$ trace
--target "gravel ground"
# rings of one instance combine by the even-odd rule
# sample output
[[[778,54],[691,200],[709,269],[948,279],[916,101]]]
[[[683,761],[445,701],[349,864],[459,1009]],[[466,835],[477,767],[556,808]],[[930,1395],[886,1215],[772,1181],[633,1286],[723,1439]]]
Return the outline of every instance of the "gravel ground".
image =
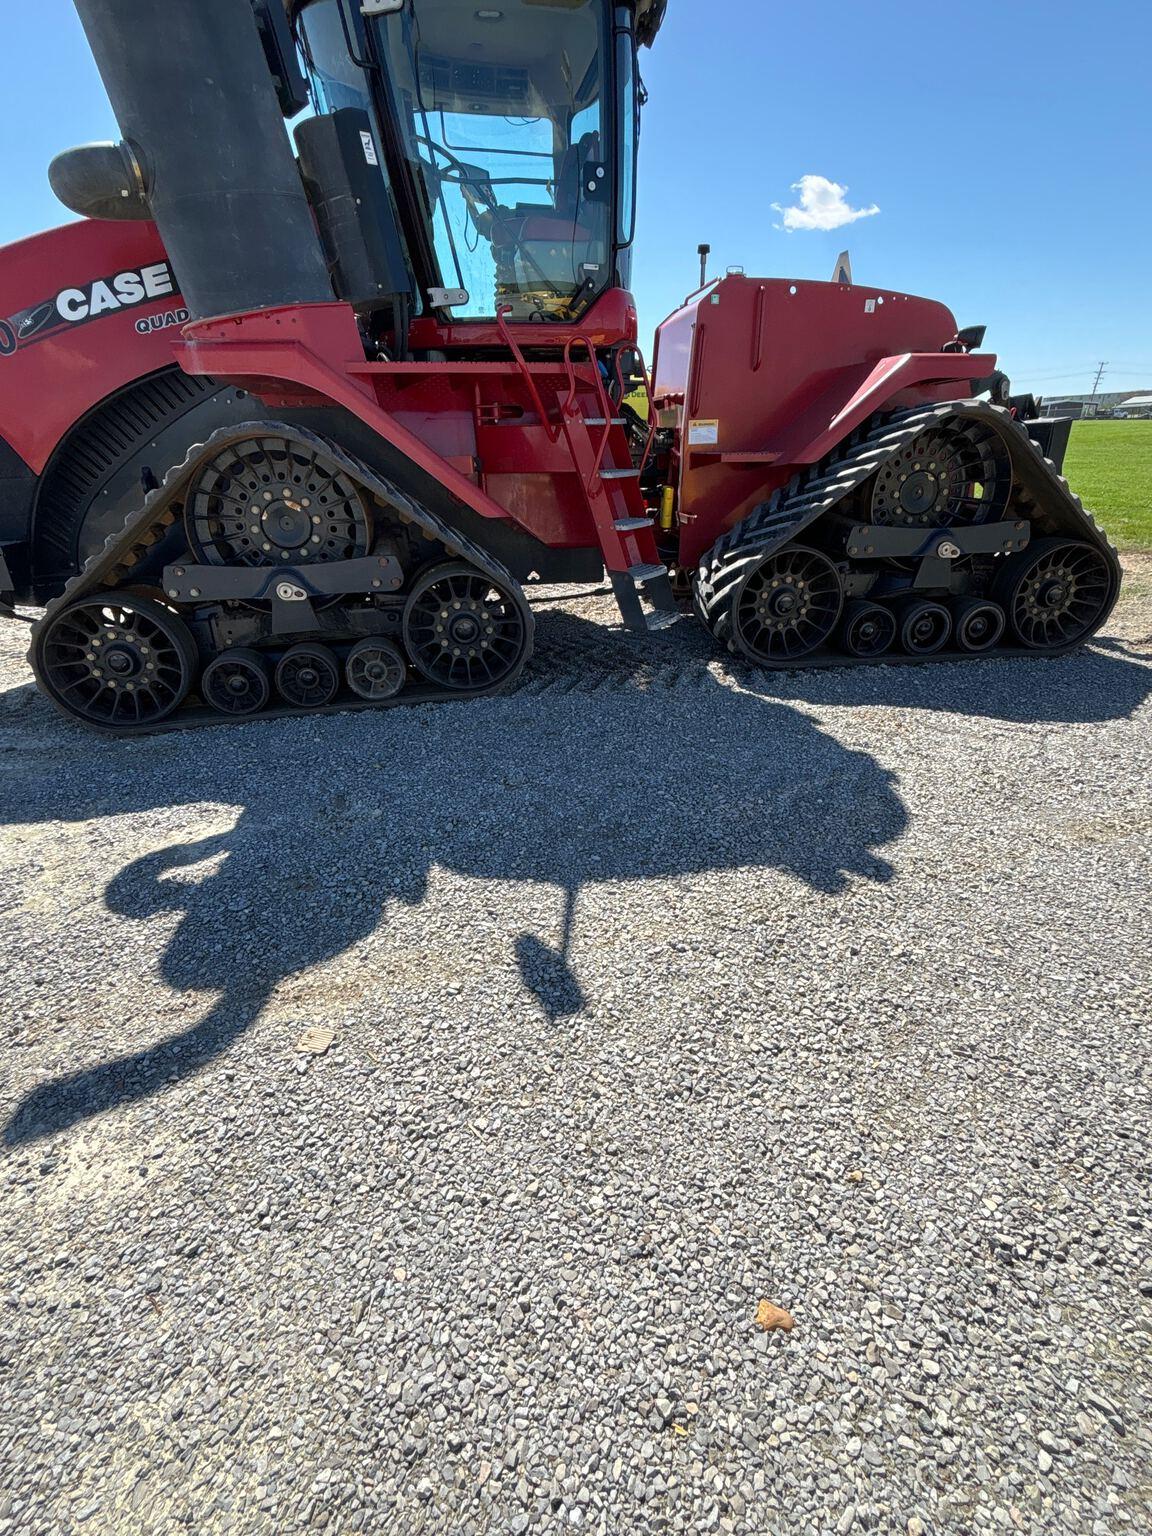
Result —
[[[0,635],[0,814],[6,1047],[0,1532],[389,1533],[654,1532],[1141,1533],[1152,1520],[1152,1267],[1149,1124],[1152,603],[1147,579],[1093,650],[1059,663],[1006,662],[760,678],[722,665],[686,625],[644,649],[607,630],[603,600],[542,607],[540,656],[520,690],[501,700],[108,742],[68,726],[32,691],[13,627]],[[788,1309],[792,1332],[757,1328],[761,1301]],[[335,1032],[325,1055],[299,1048],[314,1028]]]

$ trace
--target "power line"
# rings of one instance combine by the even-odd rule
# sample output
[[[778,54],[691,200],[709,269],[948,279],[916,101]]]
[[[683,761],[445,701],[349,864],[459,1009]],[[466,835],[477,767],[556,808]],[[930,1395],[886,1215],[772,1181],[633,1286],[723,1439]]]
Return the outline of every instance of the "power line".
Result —
[[[1059,372],[1053,371],[1037,372],[1024,366],[1016,366],[1013,373],[1022,377],[1026,376],[1034,381],[1056,381],[1064,379],[1084,377],[1092,365],[1086,364]],[[1118,368],[1110,362],[1107,370],[1115,377],[1152,377],[1152,363],[1134,368]]]

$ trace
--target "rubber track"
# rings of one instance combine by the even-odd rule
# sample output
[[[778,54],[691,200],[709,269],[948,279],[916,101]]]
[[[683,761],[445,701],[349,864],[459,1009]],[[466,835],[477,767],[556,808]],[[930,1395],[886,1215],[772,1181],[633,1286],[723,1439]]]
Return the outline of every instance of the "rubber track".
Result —
[[[452,556],[473,565],[517,598],[526,630],[526,643],[519,667],[498,683],[478,690],[441,689],[427,683],[382,703],[343,699],[321,709],[303,710],[275,706],[239,720],[208,709],[179,710],[154,726],[107,728],[106,733],[121,736],[149,734],[195,724],[234,724],[287,715],[334,714],[357,708],[381,708],[412,703],[484,697],[504,690],[513,682],[532,652],[535,622],[518,581],[486,551],[364,464],[330,441],[298,426],[265,420],[219,429],[204,441],[191,445],[183,461],[169,470],[160,486],[147,494],[143,504],[66,585],[33,626],[28,659],[38,680],[37,641],[45,625],[68,604],[95,591],[112,590],[129,579],[133,570],[183,516],[182,496],[203,461],[230,445],[256,437],[285,439],[326,457],[406,523],[414,524]],[[99,731],[100,725],[68,715]]]
[[[1056,521],[1060,534],[1089,540],[1106,554],[1113,568],[1116,594],[1099,622],[1104,623],[1119,594],[1120,568],[1116,549],[1052,463],[1007,410],[981,401],[961,400],[889,414],[860,429],[821,462],[802,471],[718,540],[702,561],[692,581],[696,614],[717,639],[734,651],[727,600],[743,576],[759,562],[787,544],[867,482],[888,459],[929,428],[943,426],[957,418],[982,421],[994,430],[1006,446],[1014,475],[1014,507],[1030,518],[1037,512]],[[779,663],[780,670],[796,670],[823,663],[847,666],[874,665],[889,659],[837,656],[830,662],[817,657]],[[969,652],[944,650],[922,660],[977,659]],[[986,655],[1008,654],[1010,647],[1000,646]],[[1074,649],[1085,642],[1083,638],[1065,649]]]

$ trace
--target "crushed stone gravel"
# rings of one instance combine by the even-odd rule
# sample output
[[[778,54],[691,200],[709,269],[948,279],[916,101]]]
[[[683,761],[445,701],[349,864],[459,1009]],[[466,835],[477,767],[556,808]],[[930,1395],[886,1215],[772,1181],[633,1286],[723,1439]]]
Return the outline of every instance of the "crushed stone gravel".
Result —
[[[63,722],[30,687],[20,630],[0,626],[0,942],[4,968],[0,1536],[87,1533],[616,1533],[1141,1533],[1152,1523],[1152,1232],[1149,1035],[1152,1018],[1152,602],[1129,599],[1100,642],[1077,658],[761,676],[726,665],[688,624],[644,646],[613,631],[602,596],[541,603],[539,656],[515,693],[495,700],[108,741]],[[790,1314],[792,1331],[756,1325],[763,1301]]]

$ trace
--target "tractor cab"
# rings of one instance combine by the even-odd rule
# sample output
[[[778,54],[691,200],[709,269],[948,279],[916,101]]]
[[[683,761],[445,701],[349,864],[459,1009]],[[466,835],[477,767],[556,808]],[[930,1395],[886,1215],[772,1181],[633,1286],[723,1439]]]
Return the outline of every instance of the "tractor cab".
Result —
[[[414,285],[414,312],[459,321],[490,321],[503,311],[516,322],[572,323],[607,289],[629,287],[634,218],[639,117],[638,40],[654,33],[662,6],[594,0],[373,0],[355,8],[345,0],[307,0],[295,12],[295,29],[318,112],[361,109],[371,120],[372,149],[379,146]]]

